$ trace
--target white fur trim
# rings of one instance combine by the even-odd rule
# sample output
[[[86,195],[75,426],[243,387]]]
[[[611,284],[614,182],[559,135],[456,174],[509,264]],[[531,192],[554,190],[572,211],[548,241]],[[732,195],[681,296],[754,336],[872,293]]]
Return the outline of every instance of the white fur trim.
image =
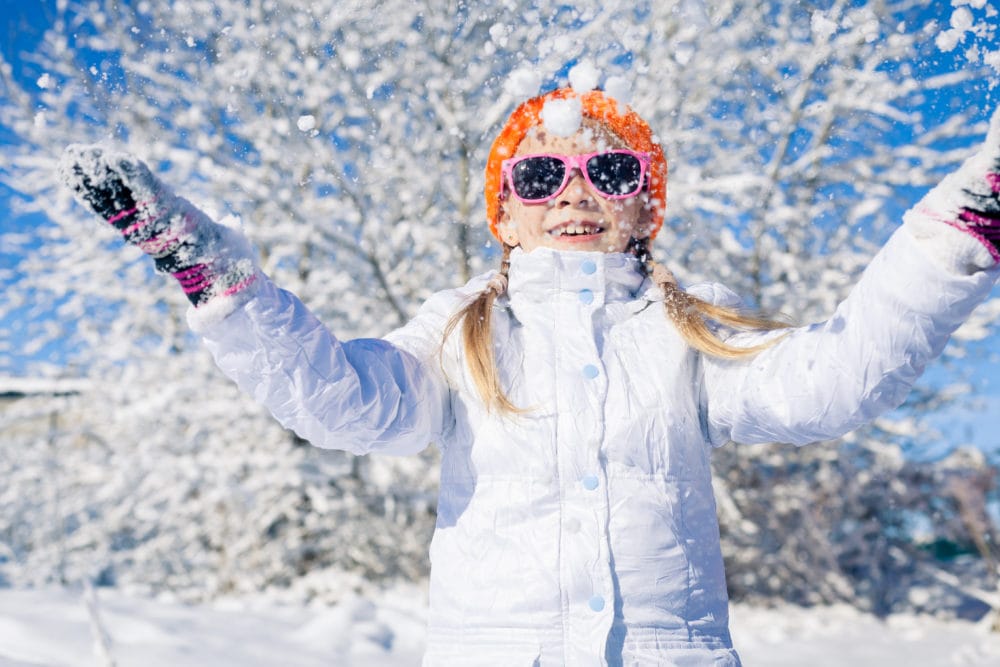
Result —
[[[190,306],[187,311],[186,318],[189,326],[195,333],[202,334],[208,329],[224,320],[254,298],[262,283],[263,275],[259,270],[252,277],[252,281],[242,289],[232,294],[214,296],[198,307]]]

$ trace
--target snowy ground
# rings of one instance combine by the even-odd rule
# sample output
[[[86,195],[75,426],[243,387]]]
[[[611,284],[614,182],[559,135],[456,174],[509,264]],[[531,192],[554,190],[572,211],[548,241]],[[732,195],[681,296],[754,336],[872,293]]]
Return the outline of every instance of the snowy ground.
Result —
[[[94,628],[103,627],[108,638],[103,642],[117,667],[209,666],[214,667],[340,666],[399,667],[419,665],[423,637],[424,601],[421,589],[399,589],[372,599],[350,598],[331,608],[292,608],[263,601],[194,607],[129,597],[115,590],[99,589],[93,606],[82,593],[56,589],[28,591],[0,589],[0,667],[106,666],[113,663],[104,658]],[[968,622],[947,622],[927,617],[898,616],[882,622],[846,607],[812,609],[784,608],[763,610],[737,605],[732,611],[734,640],[748,667],[905,665],[909,667],[992,666],[1000,664],[1000,637]],[[96,609],[97,624],[90,609]]]

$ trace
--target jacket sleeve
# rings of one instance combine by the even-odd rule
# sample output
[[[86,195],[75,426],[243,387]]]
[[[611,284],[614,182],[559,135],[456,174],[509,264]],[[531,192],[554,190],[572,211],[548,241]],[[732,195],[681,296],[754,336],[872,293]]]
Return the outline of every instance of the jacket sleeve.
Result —
[[[410,350],[382,339],[359,339],[341,342],[293,294],[279,288],[265,276],[260,275],[254,292],[245,303],[223,317],[199,317],[199,310],[189,310],[189,324],[201,335],[220,369],[248,394],[267,407],[283,426],[319,447],[341,449],[357,454],[373,453],[413,454],[441,437],[451,418],[447,387],[434,356],[435,345],[414,335],[409,338]],[[423,326],[424,333],[433,337],[432,327]]]
[[[950,335],[989,294],[999,269],[958,271],[935,259],[929,249],[935,243],[967,243],[941,224],[939,238],[919,238],[905,226],[897,231],[866,269],[857,285],[828,321],[791,330],[775,344],[746,362],[704,358],[703,404],[711,444],[779,442],[802,444],[837,437],[900,405],[927,364],[942,351]],[[729,339],[734,345],[753,344],[768,334],[739,334]]]

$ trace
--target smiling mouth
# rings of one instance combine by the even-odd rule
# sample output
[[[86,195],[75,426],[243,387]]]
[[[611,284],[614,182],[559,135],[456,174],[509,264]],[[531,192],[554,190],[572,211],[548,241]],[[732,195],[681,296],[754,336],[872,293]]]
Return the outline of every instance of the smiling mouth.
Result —
[[[596,223],[573,223],[550,230],[548,233],[552,236],[559,237],[568,237],[594,235],[602,233],[605,231],[604,227]]]

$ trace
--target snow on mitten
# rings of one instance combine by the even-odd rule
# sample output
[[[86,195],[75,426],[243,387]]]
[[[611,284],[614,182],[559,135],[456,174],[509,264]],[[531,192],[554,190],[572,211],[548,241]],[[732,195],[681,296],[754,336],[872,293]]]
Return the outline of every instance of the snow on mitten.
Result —
[[[153,175],[143,162],[129,155],[110,151],[98,146],[70,145],[65,151],[59,166],[61,179],[73,190],[78,201],[119,230],[126,242],[136,246],[154,259],[156,269],[177,279],[189,300],[196,307],[203,307],[211,301],[236,295],[247,290],[256,278],[256,268],[250,244],[237,232],[214,222],[188,201],[175,195],[169,188]]]
[[[980,259],[970,261],[980,268],[990,268],[1000,261],[1000,108],[992,116],[987,137],[979,150],[955,171],[947,176],[921,200],[916,207],[907,213],[904,219],[922,237],[921,230],[926,231],[928,221],[942,222],[960,230],[976,239],[987,252],[992,261],[983,257],[983,253],[979,251]]]

